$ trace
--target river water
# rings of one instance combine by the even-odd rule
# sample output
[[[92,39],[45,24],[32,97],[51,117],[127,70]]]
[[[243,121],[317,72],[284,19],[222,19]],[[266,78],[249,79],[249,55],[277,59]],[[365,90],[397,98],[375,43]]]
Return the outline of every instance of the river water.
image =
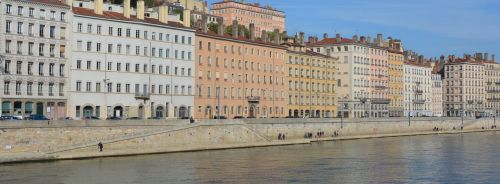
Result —
[[[125,157],[20,164],[0,165],[0,183],[47,184],[116,184],[139,183],[143,184],[162,183],[334,183],[500,183],[500,132],[479,133],[383,138],[326,142],[304,145],[226,150]]]

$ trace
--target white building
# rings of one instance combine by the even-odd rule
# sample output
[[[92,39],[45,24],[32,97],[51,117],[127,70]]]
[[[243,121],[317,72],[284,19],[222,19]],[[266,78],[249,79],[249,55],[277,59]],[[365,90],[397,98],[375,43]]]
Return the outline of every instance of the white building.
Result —
[[[144,17],[144,1],[138,1],[137,10],[130,10],[130,0],[125,0],[124,8],[105,9],[102,0],[98,0],[93,4],[93,8],[79,7],[81,2],[76,0],[73,4],[72,50],[70,78],[69,116],[76,118],[83,118],[91,116],[96,116],[100,118],[113,117],[119,117],[128,118],[133,117],[146,118],[150,117],[171,118],[188,117],[192,115],[194,103],[193,89],[194,85],[194,30],[186,28],[181,24],[168,21],[168,9],[165,5],[159,8],[158,18],[150,18]],[[131,12],[137,12],[137,16],[131,15]]]
[[[68,69],[66,48],[69,44],[69,23],[72,16],[69,6],[58,0],[1,0],[0,5],[0,84],[1,115],[28,116],[32,114],[39,114],[54,119],[66,117],[67,95],[67,83]]]
[[[485,92],[486,90],[485,99],[485,103],[484,110],[487,116],[500,116],[500,64],[496,63],[494,59],[494,55],[492,55],[492,59],[490,61],[487,53],[484,54],[485,76]]]
[[[335,38],[328,38],[325,33],[323,40],[317,42],[317,38],[310,38],[308,45],[313,51],[333,57],[338,57],[339,61],[336,64],[335,78],[337,79],[336,94],[336,100],[339,113],[337,117],[365,118],[370,117],[389,117],[388,105],[391,101],[388,97],[388,50],[380,33],[372,43],[372,38],[361,36],[359,40],[357,35],[352,38],[342,38],[338,33]]]
[[[437,63],[434,67],[431,77],[432,87],[432,116],[437,117],[442,117],[443,115],[443,92],[442,79],[441,74],[440,74],[437,69],[438,67]]]
[[[409,115],[413,117],[432,116],[432,88],[431,79],[432,67],[430,63],[423,61],[423,56],[415,62],[411,61],[405,62],[403,68],[404,72],[403,76],[404,80],[404,115],[407,116]]]

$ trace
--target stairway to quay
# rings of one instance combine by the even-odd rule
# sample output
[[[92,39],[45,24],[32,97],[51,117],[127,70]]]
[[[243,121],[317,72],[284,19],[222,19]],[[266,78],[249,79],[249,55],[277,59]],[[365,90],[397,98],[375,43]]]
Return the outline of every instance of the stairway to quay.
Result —
[[[427,118],[411,118],[361,119],[248,119],[222,120],[205,120],[192,123],[187,120],[132,120],[114,121],[110,120],[94,121],[0,121],[0,163],[24,162],[120,156],[208,150],[244,148],[270,146],[277,146],[297,144],[308,144],[319,141],[336,141],[350,139],[354,139],[437,134],[463,133],[487,131],[496,131],[496,120],[492,118],[471,119],[451,118]],[[97,148],[100,142],[103,146],[103,152]]]

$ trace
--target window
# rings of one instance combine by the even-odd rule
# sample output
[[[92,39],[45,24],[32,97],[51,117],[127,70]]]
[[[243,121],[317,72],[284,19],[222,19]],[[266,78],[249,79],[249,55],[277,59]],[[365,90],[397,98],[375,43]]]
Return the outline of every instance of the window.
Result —
[[[23,32],[23,22],[18,22],[17,27],[17,34],[22,34]]]
[[[77,27],[77,31],[80,32],[82,32],[82,23],[78,23]]]
[[[117,31],[117,36],[120,36],[121,38],[122,34],[122,28],[118,28]]]
[[[65,76],[64,72],[65,74],[64,70],[65,66],[64,64],[60,64],[59,67],[59,76]]]
[[[43,82],[39,82],[38,85],[38,96],[43,96]]]
[[[40,25],[39,28],[39,35],[40,37],[44,37],[44,33],[45,25]]]
[[[126,37],[130,37],[131,35],[131,30],[132,29],[128,28],[126,30]]]
[[[102,83],[98,82],[96,84],[96,92],[101,92],[101,84]]]
[[[113,27],[109,27],[108,30],[108,35],[113,36]]]
[[[53,87],[54,89],[54,83],[49,83],[49,96],[54,96],[53,89],[54,91]]]
[[[29,62],[28,65],[28,69],[27,67],[28,71],[28,75],[33,75],[33,62]]]
[[[22,61],[17,61],[16,70],[16,74],[17,74],[21,75],[22,73]]]
[[[21,95],[21,87],[22,83],[19,81],[17,81],[16,84],[16,95]]]
[[[77,81],[76,84],[76,91],[79,91],[77,92],[81,91],[81,81]]]
[[[30,36],[34,36],[34,24],[33,23],[29,23],[28,28],[28,35]]]
[[[18,15],[21,16],[23,15],[23,6],[18,6]]]
[[[9,90],[10,85],[10,81],[5,81],[4,84],[4,95],[10,95],[10,88]]]
[[[50,63],[49,66],[49,74],[50,76],[54,76],[54,68],[55,64],[54,63]]]
[[[102,26],[100,24],[99,26],[98,24],[96,33],[99,35],[101,35],[102,30]]]
[[[38,67],[39,71],[39,76],[43,76],[44,74],[44,69],[43,71],[44,67],[44,63],[39,63],[39,69]]]
[[[10,33],[11,31],[12,21],[8,20],[6,22],[6,26],[5,24],[6,28],[6,33]]]
[[[77,69],[81,69],[81,60],[77,60],[77,66],[76,64],[77,68]]]
[[[27,95],[31,95],[30,96],[33,94],[32,91],[33,82],[28,82],[27,85]]]
[[[12,12],[12,5],[8,4],[6,6],[6,14],[11,14]]]

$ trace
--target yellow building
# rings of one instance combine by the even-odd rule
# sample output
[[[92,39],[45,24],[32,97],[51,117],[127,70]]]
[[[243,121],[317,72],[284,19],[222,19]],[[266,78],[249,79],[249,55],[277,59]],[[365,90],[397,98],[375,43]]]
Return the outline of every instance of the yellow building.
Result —
[[[390,117],[404,117],[404,108],[403,103],[404,99],[403,92],[404,85],[403,84],[403,71],[404,61],[403,48],[401,42],[398,40],[389,40],[389,55],[388,59],[389,67],[389,95],[390,103],[388,108]]]
[[[334,64],[338,59],[308,50],[304,44],[302,37],[301,39],[297,38],[286,38],[283,44],[288,47],[288,60],[285,65],[288,72],[287,83],[288,99],[287,108],[289,117],[319,117],[323,118],[334,117],[337,110],[334,92],[334,88],[336,83],[334,77]]]

